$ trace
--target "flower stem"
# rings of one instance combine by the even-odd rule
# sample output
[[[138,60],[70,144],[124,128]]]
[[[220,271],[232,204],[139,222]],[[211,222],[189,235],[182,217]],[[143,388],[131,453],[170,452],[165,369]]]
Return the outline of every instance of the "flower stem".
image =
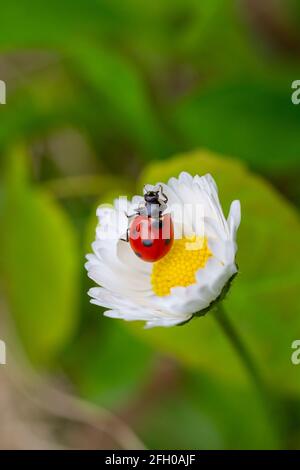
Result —
[[[219,302],[216,309],[216,313],[215,317],[222,329],[225,334],[238,354],[249,374],[252,378],[255,384],[265,398],[268,394],[267,389],[259,370],[256,365],[254,360],[242,339],[227,315],[221,302]]]
[[[285,431],[282,428],[282,423],[285,422],[285,411],[282,405],[281,399],[275,394],[273,392],[263,378],[260,371],[255,362],[251,354],[242,339],[235,327],[227,315],[221,302],[219,302],[216,308],[216,312],[215,317],[220,326],[239,356],[258,391],[265,409],[270,421],[275,425],[279,434],[283,440]]]

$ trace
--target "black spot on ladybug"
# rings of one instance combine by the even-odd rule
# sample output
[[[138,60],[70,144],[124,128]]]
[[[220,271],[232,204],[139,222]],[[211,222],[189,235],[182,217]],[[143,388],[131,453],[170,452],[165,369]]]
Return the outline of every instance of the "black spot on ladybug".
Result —
[[[166,245],[170,244],[171,240],[172,239],[165,239],[165,245]]]
[[[153,241],[151,240],[143,240],[143,242],[142,242],[145,247],[149,247],[153,245]]]
[[[163,221],[161,219],[157,219],[152,222],[152,227],[156,229],[162,228],[163,226]]]
[[[135,251],[135,253],[138,257],[142,257],[142,256],[139,252]]]

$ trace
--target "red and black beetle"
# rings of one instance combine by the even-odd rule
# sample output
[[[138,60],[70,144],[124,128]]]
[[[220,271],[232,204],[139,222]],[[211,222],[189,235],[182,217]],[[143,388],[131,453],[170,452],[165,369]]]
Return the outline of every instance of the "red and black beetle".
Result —
[[[129,222],[126,240],[130,245],[136,255],[143,260],[149,262],[153,262],[157,261],[166,255],[171,249],[174,239],[174,228],[172,218],[170,213],[163,214],[167,208],[168,197],[163,192],[161,184],[158,190],[145,191],[144,196],[144,203],[135,210],[135,214],[128,216]]]

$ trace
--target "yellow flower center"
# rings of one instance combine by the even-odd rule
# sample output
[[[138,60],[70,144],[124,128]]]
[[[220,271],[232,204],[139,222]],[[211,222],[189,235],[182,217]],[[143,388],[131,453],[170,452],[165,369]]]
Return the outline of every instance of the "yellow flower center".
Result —
[[[204,268],[208,259],[212,254],[208,247],[207,240],[206,238],[194,236],[189,238],[186,237],[178,240],[174,240],[173,246],[168,254],[160,260],[154,263],[152,273],[151,280],[152,288],[155,294],[159,296],[165,296],[170,294],[170,288],[180,286],[185,287],[196,283],[196,273],[200,268]]]

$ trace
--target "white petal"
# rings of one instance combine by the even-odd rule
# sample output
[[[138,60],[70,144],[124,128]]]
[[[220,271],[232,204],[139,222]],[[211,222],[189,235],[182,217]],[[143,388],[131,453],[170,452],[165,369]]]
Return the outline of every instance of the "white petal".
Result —
[[[232,202],[228,218],[228,223],[230,235],[231,239],[235,240],[237,231],[240,225],[241,219],[241,208],[240,201],[236,200]]]
[[[178,325],[187,321],[193,316],[189,314],[188,314],[186,315],[185,315],[180,318],[159,318],[152,320],[147,321],[145,328],[146,329],[150,329],[150,328],[162,326],[163,327],[169,327],[173,326]]]

